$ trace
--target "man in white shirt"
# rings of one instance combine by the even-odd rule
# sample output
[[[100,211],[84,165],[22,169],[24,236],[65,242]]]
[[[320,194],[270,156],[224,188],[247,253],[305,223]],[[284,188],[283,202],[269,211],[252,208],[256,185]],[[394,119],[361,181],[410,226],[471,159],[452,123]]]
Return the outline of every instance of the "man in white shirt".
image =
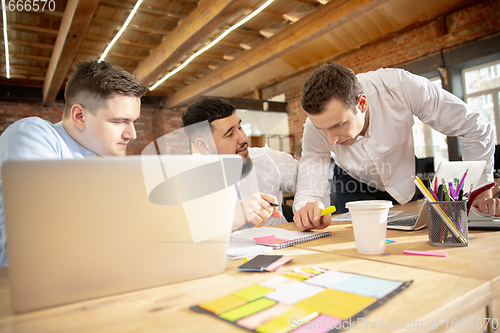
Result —
[[[356,75],[349,69],[337,64],[327,64],[315,69],[303,84],[302,105],[308,116],[304,126],[302,159],[300,164],[296,196],[294,202],[296,224],[300,229],[324,228],[329,225],[330,217],[320,217],[321,210],[328,204],[327,198],[330,190],[327,182],[329,161],[332,151],[335,155],[336,164],[347,174],[343,183],[335,187],[341,190],[336,193],[340,208],[348,201],[368,199],[389,199],[404,205],[415,195],[415,187],[411,177],[415,172],[415,162],[412,129],[414,116],[445,135],[461,137],[463,160],[486,160],[487,164],[482,177],[482,182],[493,182],[493,158],[495,146],[492,128],[484,116],[472,109],[457,97],[436,86],[424,78],[399,69],[384,69]],[[473,206],[481,212],[500,216],[500,201],[492,198],[491,189],[474,201]]]
[[[244,163],[241,180],[238,185],[240,197],[240,209],[236,210],[233,228],[238,228],[250,222],[257,227],[286,223],[281,211],[282,192],[294,192],[297,176],[298,162],[289,154],[268,148],[248,148],[248,139],[241,126],[241,120],[235,112],[235,108],[229,103],[217,98],[204,97],[191,104],[182,118],[183,124],[189,137],[201,154],[239,154],[243,159]],[[193,124],[198,124],[208,121],[210,129],[208,134],[198,130],[190,130]],[[274,208],[269,203],[277,204]]]

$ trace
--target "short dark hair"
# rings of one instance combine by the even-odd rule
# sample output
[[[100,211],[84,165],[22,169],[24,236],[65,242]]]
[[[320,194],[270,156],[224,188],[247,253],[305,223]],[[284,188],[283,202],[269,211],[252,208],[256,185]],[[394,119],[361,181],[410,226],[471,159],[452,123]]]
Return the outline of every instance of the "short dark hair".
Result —
[[[303,84],[301,101],[303,109],[309,114],[316,114],[322,111],[326,103],[330,101],[332,98],[336,98],[345,103],[348,110],[355,107],[357,98],[362,92],[361,86],[357,78],[352,70],[341,65],[337,64],[324,64],[316,69],[311,73]]]
[[[87,61],[83,61],[77,64],[74,72],[68,80],[64,94],[66,103],[64,115],[67,115],[73,105],[78,104],[82,105],[91,112],[96,112],[103,103],[117,95],[140,98],[146,93],[147,87],[138,81],[132,74],[117,66],[112,65],[104,61],[91,60]]]
[[[211,137],[211,133],[213,130],[212,122],[216,120],[225,118],[230,116],[236,111],[235,107],[226,101],[219,98],[211,97],[201,97],[189,106],[182,117],[182,123],[186,133],[192,142],[201,137],[203,138],[207,138]],[[205,126],[190,126],[207,120],[210,126],[210,130]]]
[[[211,123],[215,120],[222,119],[231,116],[236,110],[234,106],[227,102],[221,99],[212,97],[202,97],[197,100],[188,107],[186,112],[182,115],[182,122],[184,127],[204,121]]]

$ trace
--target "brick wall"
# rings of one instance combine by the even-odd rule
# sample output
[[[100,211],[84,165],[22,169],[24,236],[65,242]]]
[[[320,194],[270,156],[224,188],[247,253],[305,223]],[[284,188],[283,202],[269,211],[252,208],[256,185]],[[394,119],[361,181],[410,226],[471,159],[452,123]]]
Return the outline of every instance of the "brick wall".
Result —
[[[480,2],[469,7],[446,16],[448,34],[438,37],[436,21],[432,22],[403,33],[396,34],[376,43],[365,46],[353,52],[334,58],[329,59],[324,63],[339,63],[352,69],[357,73],[365,72],[383,67],[396,67],[422,59],[439,53],[443,50],[449,49],[466,43],[500,34],[500,0],[495,0]],[[303,131],[303,124],[307,116],[301,106],[300,99],[301,88],[302,84],[313,69],[309,69],[301,73],[276,84],[262,89],[262,99],[267,99],[284,92],[288,106],[290,134],[294,136],[294,146],[300,145]]]
[[[54,103],[49,107],[43,107],[41,102],[27,101],[4,101],[0,100],[0,134],[11,124],[19,119],[32,116],[38,116],[49,121],[54,123],[60,121],[64,108],[64,103]]]
[[[170,110],[155,106],[142,105],[141,109],[141,115],[135,124],[137,135],[137,139],[130,143],[127,150],[127,154],[140,154],[145,147],[151,142],[162,135],[181,127],[181,119],[182,109]],[[60,122],[64,109],[64,103],[60,102],[53,103],[50,107],[43,106],[41,101],[35,101],[31,100],[23,101],[4,101],[0,100],[0,134],[11,124],[16,121],[23,118],[33,116],[37,116],[53,123]]]

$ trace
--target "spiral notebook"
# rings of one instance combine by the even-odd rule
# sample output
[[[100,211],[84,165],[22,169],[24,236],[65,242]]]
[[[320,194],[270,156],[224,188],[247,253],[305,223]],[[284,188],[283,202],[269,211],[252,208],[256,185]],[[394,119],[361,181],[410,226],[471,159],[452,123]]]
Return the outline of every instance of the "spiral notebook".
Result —
[[[259,228],[252,228],[240,230],[232,233],[228,252],[228,259],[238,259],[253,256],[271,253],[273,249],[279,249],[306,242],[322,238],[331,236],[331,232],[296,231],[292,231],[279,228],[267,227],[263,227]],[[255,238],[260,239],[260,243]]]

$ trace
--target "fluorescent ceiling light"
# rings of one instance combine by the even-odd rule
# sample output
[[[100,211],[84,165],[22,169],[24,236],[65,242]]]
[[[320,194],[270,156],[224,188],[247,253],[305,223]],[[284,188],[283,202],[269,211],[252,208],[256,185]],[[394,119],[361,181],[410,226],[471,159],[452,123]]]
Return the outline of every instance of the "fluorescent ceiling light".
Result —
[[[191,56],[183,63],[178,67],[166,75],[156,83],[148,89],[151,91],[160,85],[166,80],[181,70],[186,66],[193,60],[198,56],[209,49],[216,44],[226,36],[232,31],[236,29],[248,21],[259,13],[273,2],[275,0],[269,0],[260,7],[246,17],[245,18],[229,28],[213,41],[197,52]]]
[[[5,54],[6,72],[6,76],[8,80],[10,77],[10,71],[9,52],[8,43],[7,28],[6,9],[5,4],[5,0],[2,0],[2,7],[3,27],[3,32],[5,48]]]
[[[108,45],[104,52],[99,60],[99,62],[103,61],[106,56],[110,50],[111,48],[121,35],[124,31],[137,11],[143,0],[138,0],[134,7],[132,11],[129,15],[127,19],[117,34],[113,39]]]

